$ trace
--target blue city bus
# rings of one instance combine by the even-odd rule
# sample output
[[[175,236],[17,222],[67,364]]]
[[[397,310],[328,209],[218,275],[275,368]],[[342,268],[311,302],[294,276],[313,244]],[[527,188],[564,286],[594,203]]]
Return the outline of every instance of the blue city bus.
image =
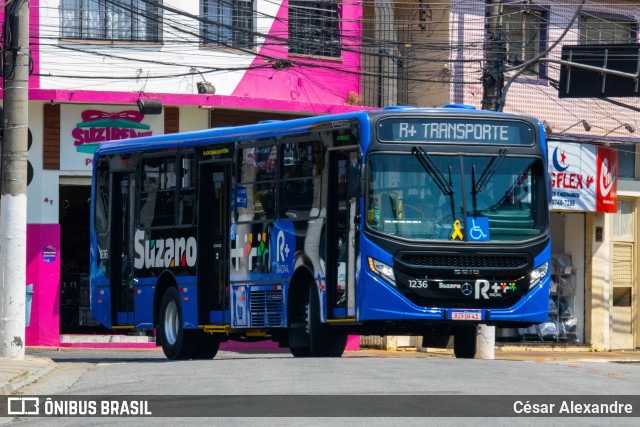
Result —
[[[531,118],[451,104],[438,108],[399,107],[222,128],[102,143],[95,152],[91,212],[91,311],[102,325],[120,332],[154,332],[168,359],[213,359],[222,341],[274,340],[297,357],[340,357],[349,335],[422,335],[428,347],[444,343],[452,336],[455,356],[462,358],[474,357],[478,323],[505,327],[524,327],[547,320],[550,276],[549,192],[545,136],[540,122]]]

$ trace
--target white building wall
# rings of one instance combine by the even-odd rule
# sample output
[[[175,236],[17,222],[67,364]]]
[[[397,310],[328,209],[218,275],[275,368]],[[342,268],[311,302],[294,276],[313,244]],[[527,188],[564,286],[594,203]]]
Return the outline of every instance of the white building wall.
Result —
[[[231,95],[255,57],[254,53],[244,53],[236,50],[212,49],[201,46],[199,42],[200,22],[164,9],[163,14],[163,43],[116,42],[86,43],[76,40],[59,40],[61,0],[40,0],[40,67],[47,73],[40,78],[42,89],[84,90],[82,78],[55,77],[56,75],[95,76],[124,76],[137,77],[123,87],[122,80],[104,79],[91,79],[93,90],[124,92],[156,92],[182,94],[198,94],[196,83],[203,80],[198,71],[204,73],[206,80],[214,84],[217,95]],[[268,33],[281,4],[281,0],[269,1],[256,1],[256,33]],[[200,15],[200,1],[164,0],[164,5],[196,16]],[[175,76],[164,78],[151,78],[158,76]],[[265,39],[257,39],[258,44],[263,43]],[[114,44],[122,48],[114,51]],[[221,69],[215,72],[208,72],[214,69]]]

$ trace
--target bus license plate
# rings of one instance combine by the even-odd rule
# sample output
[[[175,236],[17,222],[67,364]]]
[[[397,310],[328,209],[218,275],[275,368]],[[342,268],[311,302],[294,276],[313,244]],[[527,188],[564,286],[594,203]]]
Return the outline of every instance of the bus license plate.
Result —
[[[473,321],[482,320],[482,310],[450,310],[450,320],[466,320]]]

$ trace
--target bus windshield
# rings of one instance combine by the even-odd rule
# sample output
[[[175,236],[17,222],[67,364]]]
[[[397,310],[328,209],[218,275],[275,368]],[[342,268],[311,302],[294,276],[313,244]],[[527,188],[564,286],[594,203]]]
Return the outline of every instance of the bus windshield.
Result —
[[[495,155],[451,155],[427,154],[421,150],[416,150],[411,154],[376,153],[369,156],[368,175],[367,224],[371,230],[405,239],[447,241],[522,241],[543,235],[548,225],[548,217],[545,184],[545,169],[542,159],[533,157],[509,157],[506,148]]]

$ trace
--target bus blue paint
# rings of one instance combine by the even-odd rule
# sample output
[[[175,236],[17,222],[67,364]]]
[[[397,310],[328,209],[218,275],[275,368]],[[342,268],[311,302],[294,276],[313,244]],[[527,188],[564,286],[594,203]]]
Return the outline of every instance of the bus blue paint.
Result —
[[[400,107],[198,131],[102,143],[95,152],[91,214],[91,308],[97,321],[114,329],[158,331],[158,342],[170,359],[213,357],[220,341],[270,339],[290,348],[295,356],[340,356],[348,334],[424,335],[426,341],[453,334],[455,355],[469,358],[473,349],[471,334],[478,323],[521,328],[547,319],[550,281],[550,245],[546,143],[542,125],[535,119],[497,112],[482,111],[458,104],[435,108]]]

